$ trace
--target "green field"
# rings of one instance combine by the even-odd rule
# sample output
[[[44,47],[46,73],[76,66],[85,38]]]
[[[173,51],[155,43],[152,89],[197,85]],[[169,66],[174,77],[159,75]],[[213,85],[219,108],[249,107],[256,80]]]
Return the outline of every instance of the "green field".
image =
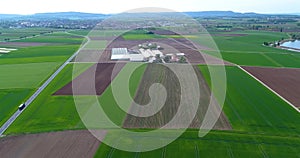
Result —
[[[101,144],[95,156],[96,158],[109,157],[115,158],[119,157],[123,157],[127,158],[132,157],[153,158],[162,157],[170,158],[177,157],[187,157],[191,158],[206,157],[212,157],[216,158],[221,157],[229,158],[236,157],[245,157],[249,158],[258,157],[299,157],[300,142],[299,138],[276,137],[268,136],[262,136],[254,134],[242,134],[233,132],[229,132],[211,131],[209,134],[202,138],[197,137],[198,131],[189,130],[182,135],[182,136],[172,143],[165,147],[153,151],[147,152],[138,153],[132,152],[126,152],[114,149],[104,144]]]
[[[129,31],[123,34],[122,37],[126,40],[139,40],[152,39],[163,38],[165,37],[155,34],[151,34],[147,32],[149,31],[143,30],[133,30]]]
[[[236,67],[226,67],[228,83],[227,81],[228,90],[224,110],[233,127],[233,131],[212,131],[203,138],[198,138],[198,130],[188,130],[178,139],[164,148],[153,151],[142,153],[132,153],[114,149],[102,143],[95,157],[150,157],[199,157],[260,157],[299,157],[300,143],[299,134],[300,128],[299,123],[300,115],[286,103],[244,72]],[[200,66],[201,71],[203,72],[206,79],[209,80],[208,72],[206,67]],[[220,68],[216,66],[215,69]],[[171,130],[165,132],[172,132]]]
[[[0,84],[0,89],[19,88],[36,88],[56,70],[62,63],[60,62],[50,62],[46,63],[34,63],[20,64],[16,64],[0,65],[0,79],[1,77]]]
[[[12,125],[6,132],[6,134],[34,133],[73,129],[80,129],[85,128],[80,119],[76,110],[74,102],[74,98],[71,96],[57,96],[51,95],[56,91],[72,80],[72,64],[70,64],[62,71],[40,95],[30,106]],[[101,105],[105,111],[109,116],[112,116],[111,120],[115,121],[116,123],[121,124],[126,114],[115,104],[114,104],[112,92],[110,86],[99,98]],[[146,66],[142,66],[136,70],[130,80],[130,84],[132,88],[131,91],[132,95],[136,91],[139,81]],[[76,76],[80,74],[93,64],[76,64],[77,68]],[[87,99],[94,96],[82,96],[83,99]],[[130,67],[132,64],[128,64],[125,66]],[[86,107],[88,110],[89,106]]]
[[[59,44],[59,43],[76,44],[81,44],[83,39],[81,36],[74,36],[74,35],[62,32],[60,32],[56,33],[48,34],[32,38],[31,38],[22,39],[15,42],[30,42],[47,43],[54,43]]]
[[[255,66],[282,67],[291,67],[300,68],[300,59],[297,52],[293,52],[276,48],[269,47],[263,46],[263,42],[269,42],[279,40],[282,38],[288,38],[286,33],[275,32],[253,31],[245,31],[241,32],[217,33],[220,34],[246,34],[246,36],[236,36],[232,37],[222,36],[213,36],[214,41],[217,45],[224,60],[240,65]],[[199,37],[198,41],[203,41],[202,45],[206,45],[209,47],[213,47],[208,44],[210,43],[205,43],[205,40],[207,40],[207,37]],[[213,51],[204,51],[205,53],[217,56]]]
[[[33,40],[38,40],[41,42],[46,42],[55,41],[60,44],[42,46],[20,47],[15,51],[0,56],[0,100],[1,98],[0,105],[1,105],[0,112],[1,116],[0,120],[0,126],[6,121],[22,102],[32,94],[53,72],[75,52],[78,48],[82,41],[82,37],[75,36],[61,32],[61,33],[44,34],[38,37],[37,36],[33,37],[35,38],[25,39],[29,41],[22,41],[25,42],[33,42]],[[6,36],[11,35],[11,39],[13,35],[17,36],[21,36],[25,33],[38,33],[47,31],[47,29],[29,29],[19,30],[1,29],[2,33],[1,36]],[[2,45],[6,45],[3,42]]]
[[[280,157],[300,157],[300,140],[299,136],[300,130],[300,114],[289,105],[250,76],[237,67],[227,65],[226,69],[227,77],[227,93],[223,109],[233,129],[225,131],[214,130],[204,137],[198,138],[198,129],[188,129],[182,136],[166,147],[153,151],[141,153],[134,153],[117,150],[104,144],[100,145],[95,157],[109,157],[113,158],[126,157],[165,157],[169,158],[178,157],[230,157]],[[0,124],[3,124],[24,100],[37,89],[39,85],[79,48],[83,38],[72,34],[86,35],[89,31],[81,30],[74,30],[69,34],[62,32],[44,35],[39,37],[24,39],[17,42],[52,43],[49,45],[20,48],[16,51],[0,56]],[[17,135],[27,133],[35,133],[68,130],[86,129],[76,110],[73,96],[56,96],[52,94],[71,81],[74,64],[68,64],[37,98],[16,120],[4,134],[9,135]],[[233,37],[217,36],[213,37],[221,52],[224,59],[235,64],[253,66],[286,67],[300,68],[300,55],[294,52],[262,46],[262,43],[288,37],[286,33],[255,31],[245,31],[243,32],[232,32],[228,34],[240,33],[248,36]],[[102,95],[97,97],[104,111],[116,125],[122,126],[126,113],[118,107],[113,95],[111,86],[109,86]],[[129,90],[132,97],[136,96],[137,90],[146,69],[147,63],[136,70],[131,77]],[[137,30],[125,33],[122,37],[127,40],[139,40],[165,37],[148,33],[142,30]],[[95,31],[93,36],[99,37],[112,37],[123,31]],[[78,71],[74,74],[77,76],[89,68],[93,64],[76,64]],[[206,66],[201,65],[199,68],[209,85],[210,77]],[[106,41],[97,41],[88,46],[92,48],[106,46]],[[122,70],[113,82],[122,83]],[[195,40],[204,40],[203,45],[210,44],[204,42],[209,37],[198,37],[202,39],[191,36]],[[127,63],[124,68],[130,68],[136,63]],[[139,132],[146,132],[146,129],[130,129]],[[96,96],[79,96],[88,100]],[[216,72],[221,68],[218,66],[211,66]],[[20,31],[18,35],[6,34],[14,38],[18,38]],[[205,53],[215,55],[213,51],[205,51]],[[112,128],[109,124],[102,128]],[[45,30],[34,30],[38,33]],[[173,132],[173,130],[167,130],[164,132]],[[91,106],[85,106],[86,110]],[[221,32],[217,34],[227,34]]]
[[[23,102],[26,97],[33,92],[33,89],[1,89],[0,92],[0,125],[1,125],[17,110],[19,105]]]
[[[0,33],[1,31],[0,37],[0,41],[4,41],[6,39],[10,39],[10,41],[17,40],[21,39],[19,38],[22,37],[31,37],[40,35],[44,33],[48,33],[52,31],[54,32],[58,31],[62,31],[59,29],[41,28],[0,28]]]
[[[33,47],[21,48],[16,51],[11,52],[11,53],[0,56],[0,65],[3,64],[18,64],[33,63],[54,62],[63,62],[67,60],[79,47],[79,45],[59,45],[57,46],[41,46]]]
[[[242,131],[262,133],[267,133],[271,135],[298,135],[300,131],[299,118],[300,120],[300,114],[296,111],[289,105],[250,76],[238,68],[236,67],[226,67],[227,79],[227,94],[225,102],[223,109],[224,110],[232,125],[234,130]],[[201,69],[206,79],[209,80],[209,75],[207,70],[205,66],[200,66]],[[221,68],[217,66],[213,69],[218,69]]]

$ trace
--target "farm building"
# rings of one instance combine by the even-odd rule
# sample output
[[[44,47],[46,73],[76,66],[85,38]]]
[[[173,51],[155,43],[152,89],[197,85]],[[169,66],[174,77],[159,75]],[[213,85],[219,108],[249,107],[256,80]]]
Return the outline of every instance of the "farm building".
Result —
[[[127,48],[113,48],[112,51],[111,56],[111,60],[124,60],[136,62],[143,61],[145,61],[145,59],[143,55],[139,53],[133,53],[133,54],[128,51]]]
[[[127,48],[112,48],[111,59],[112,60],[130,60],[130,58]]]
[[[145,59],[143,55],[141,54],[130,54],[130,61],[135,62],[145,61]]]

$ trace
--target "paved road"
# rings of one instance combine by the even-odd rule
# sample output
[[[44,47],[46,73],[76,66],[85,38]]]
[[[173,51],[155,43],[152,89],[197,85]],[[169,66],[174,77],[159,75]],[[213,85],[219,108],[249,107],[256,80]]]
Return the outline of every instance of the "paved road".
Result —
[[[59,73],[63,69],[64,69],[66,65],[72,61],[72,60],[81,50],[83,48],[89,43],[90,39],[88,37],[84,37],[87,38],[88,42],[87,42],[75,53],[62,65],[48,78],[38,90],[25,102],[25,107],[22,111],[18,110],[4,123],[0,129],[0,135],[1,137],[6,130],[16,119],[26,108],[30,106],[30,105],[36,98],[49,84]]]

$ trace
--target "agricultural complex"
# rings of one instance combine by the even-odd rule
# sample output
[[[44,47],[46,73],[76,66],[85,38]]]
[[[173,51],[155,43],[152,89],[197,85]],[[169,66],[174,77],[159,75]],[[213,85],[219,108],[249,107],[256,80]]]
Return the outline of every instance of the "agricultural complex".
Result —
[[[194,30],[184,30],[185,34],[175,33],[164,26],[157,28],[141,27],[128,30],[130,21],[121,26],[117,23],[109,23],[110,29],[103,27],[97,31],[87,27],[91,22],[80,28],[48,28],[44,27],[28,28],[0,28],[0,126],[4,126],[14,114],[19,111],[18,106],[26,102],[39,91],[37,96],[3,132],[0,139],[0,157],[55,157],[138,158],[163,158],[186,157],[190,158],[209,157],[279,157],[300,157],[300,53],[278,47],[264,45],[264,42],[272,42],[290,38],[293,33],[300,31],[300,16],[292,17],[297,22],[289,22],[264,26],[266,18],[249,17],[231,18],[194,18],[208,30],[207,34],[195,34]],[[110,132],[117,132],[119,128],[140,133],[153,131],[166,125],[178,111],[182,98],[180,80],[171,68],[182,70],[190,65],[197,80],[200,94],[190,93],[184,95],[198,97],[197,111],[191,123],[182,135],[166,146],[155,150],[144,152],[130,152],[117,149],[95,138],[88,130],[78,111],[77,98],[85,100],[83,111],[88,112],[92,111],[94,104],[93,99],[97,100],[99,106],[116,126],[106,123],[101,127],[103,139]],[[134,116],[134,104],[155,106],[161,102],[151,98],[149,90],[153,84],[163,85],[167,94],[163,107],[154,115],[147,117]],[[120,91],[125,83],[129,85],[128,91],[133,100],[125,103],[127,110],[120,108],[114,93],[114,84],[119,85]],[[199,129],[205,125],[203,121],[210,106],[213,108],[209,112],[216,120],[212,130],[203,137],[199,137]],[[184,127],[184,122],[165,127],[164,132],[171,134]],[[226,82],[226,93],[223,103],[217,87]],[[213,81],[211,72],[217,73],[226,70],[226,79],[218,78]],[[134,66],[138,67],[131,75],[128,83],[122,79]],[[138,115],[146,114],[148,110],[139,110]],[[263,21],[262,26],[256,29],[259,20]],[[278,30],[279,27],[294,29],[292,30]],[[193,75],[186,75],[184,79],[189,80]],[[215,42],[215,46],[208,42],[210,38]],[[155,93],[153,98],[158,98],[160,93]],[[179,75],[184,75],[184,71],[179,71]],[[45,84],[55,74],[50,83]],[[191,99],[185,104],[193,104]],[[253,25],[253,18],[257,18]],[[127,140],[129,145],[132,140]]]

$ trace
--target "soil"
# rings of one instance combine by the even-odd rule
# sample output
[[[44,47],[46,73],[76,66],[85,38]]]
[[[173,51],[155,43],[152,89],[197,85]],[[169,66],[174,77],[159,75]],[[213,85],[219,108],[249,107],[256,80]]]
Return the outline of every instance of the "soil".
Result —
[[[72,81],[56,92],[55,91],[54,95],[101,95],[110,84],[111,82],[121,70],[125,64],[126,63],[99,63],[94,65],[80,75]],[[93,84],[86,84],[88,83],[92,83],[93,79],[95,79],[95,83]],[[76,85],[76,86],[73,93],[73,87],[72,89],[73,84]],[[113,68],[116,67],[115,69]],[[112,72],[115,71],[114,73]]]
[[[17,158],[21,157],[36,158],[52,158],[56,157],[73,158],[88,158],[88,157],[92,158],[100,145],[100,141],[93,136],[89,131],[85,130],[78,131],[74,131],[54,132],[48,133],[34,134],[14,136],[10,136],[0,139],[0,152],[1,158]]]
[[[167,92],[167,99],[162,109],[152,116],[146,117],[138,117],[128,114],[123,123],[123,128],[159,128],[163,126],[171,120],[177,112],[181,99],[181,90],[178,78],[176,76],[170,69],[162,65],[156,64],[149,64],[142,79],[139,89],[137,91],[135,98],[135,102],[141,105],[149,104],[150,98],[148,93],[150,86],[154,83],[160,83],[166,88]],[[199,107],[195,117],[189,127],[199,129],[201,126],[209,105],[210,99],[210,90],[199,69],[195,65],[194,69],[196,74],[198,78],[199,84],[201,91]],[[215,125],[213,129],[224,130],[228,130],[232,129],[232,128],[227,118],[222,111],[219,117],[214,114],[219,114],[221,109],[222,110],[218,104],[213,104],[213,108],[212,115],[219,118]],[[171,129],[183,128],[185,126],[179,123],[175,125],[172,125]],[[139,111],[140,115],[148,111]],[[154,99],[153,104],[157,103]],[[132,111],[136,110],[131,108],[130,110]],[[189,96],[194,94],[188,94]],[[181,118],[184,119],[184,117]]]

